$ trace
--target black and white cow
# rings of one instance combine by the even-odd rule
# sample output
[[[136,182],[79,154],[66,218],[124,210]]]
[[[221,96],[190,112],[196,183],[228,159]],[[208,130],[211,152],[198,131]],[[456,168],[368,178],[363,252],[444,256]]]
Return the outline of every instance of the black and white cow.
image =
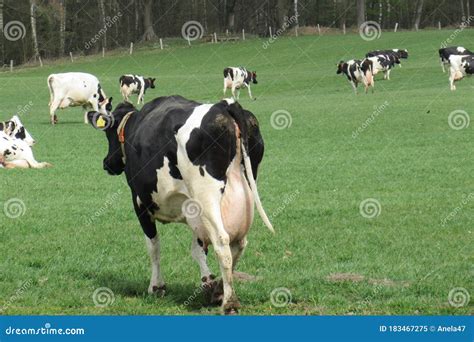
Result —
[[[47,81],[50,93],[50,104],[49,102],[51,122],[54,126],[58,121],[57,117],[55,113],[58,108],[62,109],[67,107],[82,106],[86,111],[84,117],[84,122],[88,124],[87,117],[87,109],[91,108],[95,111],[105,114],[112,109],[112,98],[107,98],[97,78],[93,75],[87,73],[77,72],[52,74],[48,77]]]
[[[337,67],[337,74],[342,74],[346,75],[354,90],[355,94],[357,94],[357,87],[359,83],[363,83],[365,88],[366,94],[370,85],[374,91],[373,65],[372,61],[365,59],[364,61],[356,60],[350,60],[346,62],[340,61]]]
[[[455,87],[454,82],[458,81],[467,76],[474,74],[474,55],[452,55],[448,58],[450,66],[449,71],[449,81],[451,90],[456,90],[456,85]]]
[[[19,139],[25,141],[29,146],[33,146],[35,143],[35,141],[26,129],[17,115],[14,115],[9,121],[0,122],[0,132],[4,132],[8,137],[15,139]]]
[[[441,66],[444,74],[445,71],[445,67],[449,64],[449,57],[452,55],[474,55],[474,53],[467,49],[461,46],[455,46],[451,47],[447,47],[439,49],[439,55]]]
[[[152,273],[148,292],[165,292],[165,284],[160,269],[160,243],[155,221],[164,223],[175,222],[186,223],[193,231],[192,256],[199,264],[203,286],[220,289],[206,262],[208,245],[212,244],[219,262],[223,283],[222,307],[225,313],[234,313],[239,305],[233,287],[233,271],[247,243],[247,234],[253,219],[255,204],[265,224],[274,231],[262,207],[255,182],[259,165],[263,158],[264,146],[257,119],[254,115],[230,99],[214,104],[202,104],[177,96],[158,98],[144,105],[140,111],[127,102],[119,104],[111,115],[89,112],[89,118],[92,124],[100,128],[104,126],[109,145],[108,153],[103,162],[104,169],[111,175],[118,175],[124,172],[131,190],[133,204],[138,219],[145,234],[152,265]]]
[[[384,79],[386,80],[390,80],[390,73],[391,69],[399,62],[399,58],[393,55],[377,55],[372,57],[367,57],[366,60],[370,60],[372,62],[373,66],[373,76],[377,75],[380,71],[384,73]]]
[[[366,54],[366,57],[372,57],[380,55],[388,55],[395,56],[398,60],[401,59],[407,59],[408,57],[408,50],[404,49],[390,49],[388,50],[377,50],[371,51]]]
[[[242,67],[228,67],[223,70],[224,78],[224,86],[223,90],[224,98],[226,93],[227,89],[231,89],[233,98],[235,99],[239,99],[241,87],[247,87],[249,96],[249,97],[254,100],[257,98],[253,98],[250,87],[250,83],[258,84],[257,79],[256,71],[251,72],[246,69]],[[237,95],[236,91],[237,89]]]
[[[144,103],[144,95],[149,88],[154,89],[155,87],[154,80],[155,82],[156,78],[144,78],[143,76],[128,74],[126,75],[122,75],[119,80],[120,84],[120,89],[122,96],[125,101],[129,101],[129,96],[132,94],[138,94],[137,104]]]
[[[14,168],[34,168],[38,169],[51,166],[51,164],[44,162],[37,162],[33,155],[32,148],[34,141],[32,137],[20,122],[21,128],[18,130],[9,131],[9,129],[0,130],[0,168],[5,168],[9,169]],[[0,126],[5,128],[5,124],[8,126],[11,122],[15,122],[15,125],[18,125],[19,119],[14,119],[0,124]]]

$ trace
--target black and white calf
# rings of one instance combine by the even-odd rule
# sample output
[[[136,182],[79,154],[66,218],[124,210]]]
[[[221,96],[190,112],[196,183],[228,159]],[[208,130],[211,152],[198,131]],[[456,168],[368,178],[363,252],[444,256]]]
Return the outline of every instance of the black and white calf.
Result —
[[[71,72],[67,73],[52,74],[48,77],[47,81],[50,93],[50,118],[53,125],[59,122],[55,113],[58,108],[62,109],[67,107],[82,106],[86,111],[84,117],[84,122],[88,124],[87,117],[87,109],[91,108],[95,111],[105,114],[112,109],[112,98],[107,98],[97,78],[90,74],[79,72]]]
[[[257,79],[256,71],[251,72],[246,69],[242,67],[228,67],[223,70],[224,78],[224,88],[223,90],[224,98],[226,93],[227,89],[231,89],[233,98],[238,99],[240,95],[240,87],[247,87],[249,96],[251,99],[256,100],[252,96],[250,87],[250,83],[258,84]],[[237,94],[235,93],[237,89]]]
[[[441,66],[444,73],[445,71],[445,67],[450,63],[449,59],[451,55],[474,55],[474,53],[465,48],[461,46],[454,46],[452,47],[448,47],[439,49],[439,55]]]
[[[449,81],[451,90],[456,90],[456,85],[455,87],[454,82],[458,81],[467,76],[474,74],[474,56],[470,55],[451,55],[448,60],[450,65],[449,72]]]
[[[343,74],[347,77],[353,88],[355,93],[357,94],[357,87],[359,83],[363,83],[365,88],[366,94],[370,85],[374,91],[373,65],[372,61],[365,59],[364,61],[356,60],[350,60],[346,62],[340,61],[337,67],[337,74]]]
[[[124,171],[130,188],[135,211],[145,235],[152,265],[152,270],[149,293],[164,292],[165,284],[160,268],[160,246],[159,237],[155,224],[156,220],[163,223],[178,222],[187,224],[193,232],[192,247],[192,256],[199,264],[203,285],[215,289],[219,288],[207,264],[206,258],[208,245],[212,244],[218,260],[222,277],[223,290],[222,307],[225,313],[233,313],[239,305],[233,287],[233,271],[247,243],[246,237],[254,216],[254,202],[268,229],[273,229],[263,209],[257,192],[256,181],[258,167],[263,157],[264,145],[256,117],[233,100],[225,100],[216,104],[202,104],[177,96],[158,98],[144,105],[140,111],[127,102],[119,104],[111,115],[101,115],[90,111],[89,118],[93,125],[108,127],[105,131],[109,145],[108,153],[103,162],[104,169],[111,175],[119,175]]]
[[[22,124],[18,117],[14,116],[11,120],[0,123],[0,168],[42,168],[52,166],[48,163],[44,162],[37,162],[34,157],[31,146],[35,144],[34,140]]]
[[[128,74],[126,75],[122,75],[119,80],[120,84],[120,89],[122,96],[125,101],[129,101],[129,96],[132,94],[138,94],[137,104],[144,103],[144,95],[149,88],[154,89],[155,87],[154,80],[155,82],[156,78],[144,78],[143,76]]]
[[[25,141],[29,146],[33,146],[35,143],[35,141],[26,129],[17,115],[14,115],[9,121],[0,122],[0,132],[4,133],[8,136],[13,139],[19,139]]]

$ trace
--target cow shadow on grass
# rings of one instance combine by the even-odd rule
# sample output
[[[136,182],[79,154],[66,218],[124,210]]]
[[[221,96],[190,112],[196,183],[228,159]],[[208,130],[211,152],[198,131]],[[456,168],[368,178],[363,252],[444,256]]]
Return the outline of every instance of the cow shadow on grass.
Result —
[[[164,296],[149,294],[148,289],[149,282],[146,280],[142,281],[137,279],[121,278],[112,273],[100,273],[92,277],[96,281],[97,287],[106,287],[112,290],[115,296],[119,296],[131,298],[141,298],[147,303],[154,303],[158,305],[167,303],[171,305],[178,306],[184,311],[193,312],[199,311],[204,308],[211,309],[216,307],[210,305],[206,300],[202,288],[195,284],[189,283],[181,283],[178,281],[166,283],[166,293]]]

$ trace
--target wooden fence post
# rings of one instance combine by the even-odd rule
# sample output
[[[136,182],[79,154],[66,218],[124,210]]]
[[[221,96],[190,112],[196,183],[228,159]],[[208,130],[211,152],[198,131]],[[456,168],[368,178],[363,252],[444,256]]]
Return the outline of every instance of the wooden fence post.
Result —
[[[399,23],[397,22],[395,25],[394,32],[397,32],[398,27]]]
[[[134,46],[133,42],[130,43],[130,47],[129,54],[132,55],[133,53],[133,44]]]

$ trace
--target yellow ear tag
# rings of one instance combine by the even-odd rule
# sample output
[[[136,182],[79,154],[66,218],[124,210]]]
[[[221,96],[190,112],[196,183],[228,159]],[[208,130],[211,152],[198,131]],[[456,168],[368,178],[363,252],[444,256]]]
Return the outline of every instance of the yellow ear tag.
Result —
[[[96,122],[96,126],[99,128],[104,128],[106,123],[106,121],[101,117],[103,116],[99,116],[98,120]]]

